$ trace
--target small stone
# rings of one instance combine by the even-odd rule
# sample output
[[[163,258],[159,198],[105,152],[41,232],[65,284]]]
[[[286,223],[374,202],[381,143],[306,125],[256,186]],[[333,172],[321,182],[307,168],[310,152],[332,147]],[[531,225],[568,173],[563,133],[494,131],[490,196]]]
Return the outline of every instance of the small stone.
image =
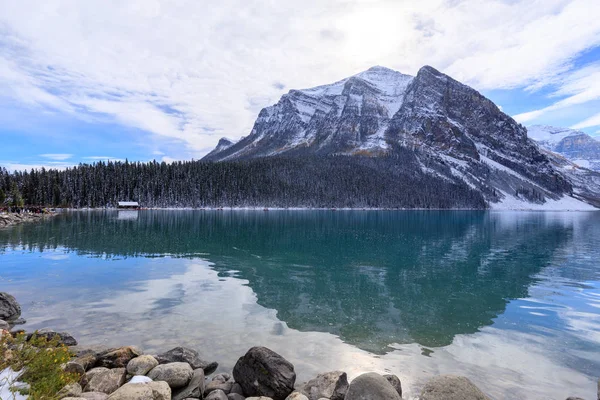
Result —
[[[441,375],[433,378],[426,383],[421,392],[421,400],[488,400],[490,399],[466,377],[450,375]]]
[[[233,386],[234,382],[231,381],[223,382],[219,380],[213,380],[207,384],[205,389],[205,393],[209,393],[215,390],[221,390],[226,393],[224,394],[228,394],[230,393]]]
[[[153,356],[149,355],[141,355],[130,360],[127,365],[127,372],[132,375],[145,375],[151,370],[159,364],[157,360]]]
[[[85,392],[102,392],[110,395],[112,393],[125,383],[126,373],[125,368],[106,369],[100,370],[100,368],[94,368],[87,373],[88,383],[85,388]],[[90,373],[92,374],[90,379]],[[94,371],[99,370],[101,371]]]
[[[272,398],[264,396],[257,396],[253,397],[247,397],[246,400],[273,400]]]
[[[366,399],[389,400],[402,400],[392,385],[382,376],[376,373],[365,373],[354,379],[350,384],[346,395],[345,400],[362,400]]]
[[[243,396],[244,394],[241,386],[236,382],[232,385],[232,387],[230,393],[230,394],[234,393],[235,394],[239,394]]]
[[[204,372],[202,368],[198,368],[193,371],[193,374],[191,379],[187,386],[173,393],[172,400],[182,400],[188,398],[193,398],[197,399],[202,398],[204,394],[205,376]]]
[[[565,400],[585,400],[579,397],[569,397]]]
[[[152,379],[146,376],[142,375],[135,375],[126,383],[145,383],[152,382]]]
[[[108,395],[104,393],[100,392],[85,392],[80,395],[81,398],[84,398],[88,400],[106,400],[108,397]]]
[[[7,321],[16,320],[21,314],[21,308],[15,297],[5,292],[0,292],[0,319]]]
[[[214,390],[214,391],[207,395],[204,399],[205,400],[228,400],[228,398],[226,394],[221,390]]]
[[[184,362],[174,362],[172,363],[159,365],[152,369],[148,374],[149,377],[155,381],[164,381],[168,383],[171,388],[180,388],[186,386],[191,379],[193,374],[193,370],[189,364]]]
[[[387,374],[382,376],[391,384],[401,397],[402,397],[402,388],[400,379],[395,375],[391,374]]]
[[[284,400],[308,400],[308,397],[303,394],[304,393],[299,392],[295,391],[297,392],[293,392]]]
[[[224,383],[232,379],[231,375],[227,373],[220,373],[213,376],[212,381],[219,381]]]
[[[126,346],[119,348],[110,350],[106,352],[99,354],[96,362],[96,366],[111,368],[125,368],[132,359],[142,355],[142,351],[138,348],[134,346]]]
[[[205,361],[200,357],[198,352],[192,349],[184,347],[176,347],[155,357],[158,360],[159,364],[163,364],[175,362],[187,362],[194,369],[202,368],[207,375],[215,371],[218,366],[218,363]]]
[[[279,354],[265,347],[253,347],[242,357],[237,362],[233,370],[233,375],[236,382],[240,384],[245,395],[256,396],[267,396],[277,400],[284,400],[289,394],[293,392],[296,376],[293,365]]]
[[[244,396],[237,393],[229,393],[227,396],[228,399],[231,400],[245,400],[245,398]]]
[[[79,383],[74,383],[64,386],[57,394],[57,398],[62,399],[66,397],[78,397],[82,394],[83,390]]]

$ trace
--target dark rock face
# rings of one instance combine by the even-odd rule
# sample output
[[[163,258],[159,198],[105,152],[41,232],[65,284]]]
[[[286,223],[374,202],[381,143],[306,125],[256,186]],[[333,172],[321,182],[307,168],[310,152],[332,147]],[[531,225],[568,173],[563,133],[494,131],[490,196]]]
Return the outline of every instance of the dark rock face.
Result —
[[[263,396],[272,398],[274,400],[283,400],[293,391],[296,377],[293,365],[278,354],[267,348],[263,347],[253,347],[242,357],[237,362],[233,370],[233,375],[236,382],[240,384],[245,396]]]
[[[428,381],[422,390],[421,395],[421,400],[488,400],[490,399],[469,380],[465,377],[449,375],[444,375],[442,376],[438,376]]]
[[[572,187],[565,175],[553,168],[549,160],[527,136],[527,130],[503,112],[491,101],[473,89],[426,65],[414,78],[379,66],[333,84],[310,89],[292,90],[276,104],[261,110],[250,134],[235,144],[224,143],[203,159],[210,161],[231,160],[275,156],[331,155],[394,156],[405,150],[413,152],[422,172],[453,181],[466,183],[479,192],[491,203],[498,202],[509,195],[525,202],[542,203],[571,193]]]
[[[346,395],[345,400],[401,400],[401,398],[394,388],[387,380],[377,373],[366,373],[359,376],[352,381]]]
[[[73,346],[77,345],[76,339],[66,332],[57,332],[48,328],[45,328],[27,335],[27,340],[30,340],[34,334],[38,337],[42,337],[49,341],[50,341],[58,337],[58,343],[63,344],[67,346]]]
[[[16,319],[20,317],[21,313],[21,308],[19,304],[13,296],[9,294],[4,292],[0,292],[0,319],[9,322]]]
[[[184,347],[177,347],[156,356],[155,357],[160,364],[164,364],[174,362],[187,362],[193,369],[202,368],[207,375],[213,372],[218,367],[218,363],[205,361],[200,357],[198,352],[192,349]]]
[[[317,400],[321,398],[327,398],[333,400],[343,400],[345,396],[349,386],[346,373],[341,371],[334,371],[321,374],[307,382],[300,390],[309,400]]]

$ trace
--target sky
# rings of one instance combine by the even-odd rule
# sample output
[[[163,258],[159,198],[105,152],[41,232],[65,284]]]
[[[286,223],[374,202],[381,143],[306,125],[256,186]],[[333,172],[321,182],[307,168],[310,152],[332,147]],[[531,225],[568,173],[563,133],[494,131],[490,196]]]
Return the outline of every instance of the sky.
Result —
[[[12,170],[45,166],[60,168],[99,160],[164,161],[199,159],[213,148],[221,137],[236,139],[249,133],[260,110],[277,102],[287,91],[331,83],[379,64],[413,76],[422,65],[429,65],[482,92],[523,125],[543,124],[580,129],[592,135],[600,135],[600,1],[594,0],[210,0],[0,0],[0,165]]]

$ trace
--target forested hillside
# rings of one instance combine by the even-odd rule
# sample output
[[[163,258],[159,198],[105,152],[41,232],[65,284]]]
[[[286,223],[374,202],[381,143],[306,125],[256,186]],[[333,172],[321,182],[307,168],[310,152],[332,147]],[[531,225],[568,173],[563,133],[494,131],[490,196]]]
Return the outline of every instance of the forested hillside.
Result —
[[[114,207],[119,200],[138,201],[142,207],[362,207],[421,208],[486,208],[486,203],[482,195],[460,181],[451,181],[423,173],[413,153],[407,151],[393,156],[377,158],[341,156],[316,157],[277,157],[226,162],[187,161],[171,163],[157,163],[101,162],[91,165],[84,164],[61,171],[45,169],[11,173],[0,168],[0,199],[6,204],[17,204],[72,207]]]

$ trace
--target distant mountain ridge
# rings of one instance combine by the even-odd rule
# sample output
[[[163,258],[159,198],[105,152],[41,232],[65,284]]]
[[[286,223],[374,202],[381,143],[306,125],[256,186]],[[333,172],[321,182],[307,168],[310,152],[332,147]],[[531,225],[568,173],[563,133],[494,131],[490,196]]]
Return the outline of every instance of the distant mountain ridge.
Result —
[[[565,196],[577,195],[567,177],[555,168],[548,157],[528,137],[526,128],[501,111],[494,103],[475,90],[428,66],[422,67],[414,77],[386,68],[377,66],[335,83],[302,90],[291,90],[275,104],[261,110],[250,134],[235,143],[222,143],[202,160],[209,161],[228,161],[277,156],[336,155],[393,158],[405,150],[409,151],[422,172],[448,181],[465,184],[482,194],[492,207],[518,203],[542,205],[548,202],[558,202]]]
[[[562,155],[570,161],[581,167],[597,171],[600,171],[600,141],[581,131],[571,129],[540,125],[528,126],[528,136],[546,149]]]

